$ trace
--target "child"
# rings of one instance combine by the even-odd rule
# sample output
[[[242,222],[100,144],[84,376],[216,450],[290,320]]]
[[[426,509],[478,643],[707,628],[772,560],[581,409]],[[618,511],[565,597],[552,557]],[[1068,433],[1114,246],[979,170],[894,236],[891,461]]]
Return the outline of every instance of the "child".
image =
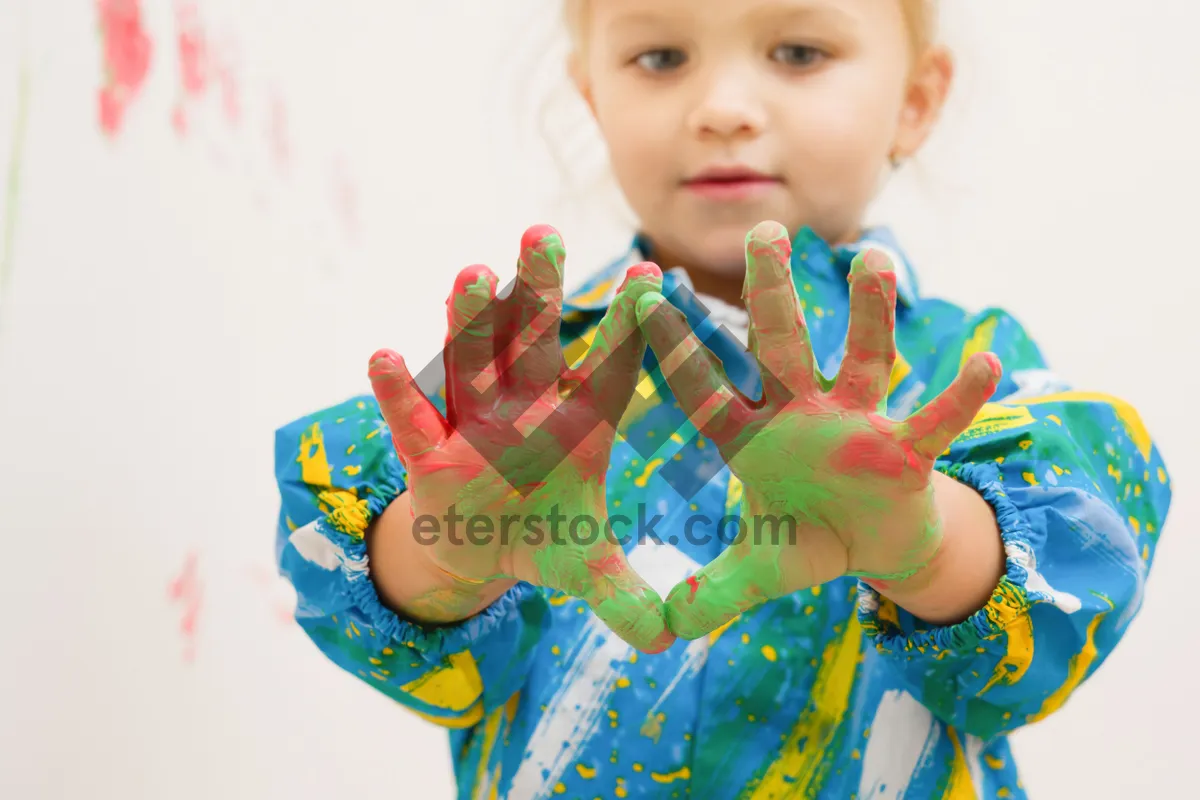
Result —
[[[642,224],[630,252],[562,300],[563,247],[551,228],[526,233],[514,292],[496,301],[496,277],[480,266],[461,272],[451,297],[444,391],[417,392],[401,359],[383,350],[370,361],[374,396],[354,399],[286,426],[277,435],[281,568],[299,590],[298,622],[331,660],[450,733],[460,798],[1025,797],[1005,734],[1056,711],[1112,650],[1137,611],[1171,494],[1163,463],[1136,412],[1122,401],[1061,386],[1020,324],[999,309],[973,314],[920,293],[909,263],[885,229],[862,229],[863,214],[886,171],[915,153],[936,123],[954,73],[948,53],[933,38],[934,7],[922,0],[567,0],[572,76],[605,136],[617,179]]]

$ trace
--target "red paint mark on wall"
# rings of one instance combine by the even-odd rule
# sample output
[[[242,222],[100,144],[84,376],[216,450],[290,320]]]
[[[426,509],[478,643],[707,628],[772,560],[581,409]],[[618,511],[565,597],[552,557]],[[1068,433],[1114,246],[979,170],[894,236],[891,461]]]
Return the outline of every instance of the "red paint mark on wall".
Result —
[[[291,154],[286,107],[281,97],[277,93],[272,95],[269,114],[268,129],[268,137],[272,154],[278,166],[282,169],[286,168],[290,160]]]
[[[260,589],[266,597],[272,618],[287,628],[291,628],[295,623],[295,612],[296,600],[295,593],[288,582],[265,567],[259,566],[249,567],[248,573],[250,578]]]
[[[236,59],[233,55],[234,47],[231,43],[223,49],[224,56],[214,65],[214,73],[221,91],[223,109],[227,120],[231,125],[235,125],[239,122],[241,115],[241,95],[234,65]]]
[[[195,642],[198,620],[202,602],[203,588],[198,577],[198,557],[194,551],[189,553],[180,572],[168,585],[168,596],[171,601],[183,605],[183,614],[180,621],[180,633],[184,641],[183,657],[185,661],[191,663],[195,657]]]
[[[98,106],[101,128],[110,135],[116,134],[123,123],[127,109],[140,92],[149,69],[152,52],[152,44],[143,26],[139,0],[95,0],[102,43],[104,82],[99,93]]]
[[[232,46],[214,47],[194,3],[184,1],[175,3],[177,34],[176,38],[182,95],[172,112],[172,125],[181,136],[189,129],[188,108],[208,95],[214,84],[219,91],[226,119],[231,124],[237,124],[241,114],[240,92],[231,58]]]

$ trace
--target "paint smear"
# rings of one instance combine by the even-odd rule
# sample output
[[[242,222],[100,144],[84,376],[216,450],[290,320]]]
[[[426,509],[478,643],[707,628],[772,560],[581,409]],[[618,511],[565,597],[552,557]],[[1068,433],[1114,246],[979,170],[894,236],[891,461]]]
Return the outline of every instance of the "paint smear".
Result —
[[[129,106],[139,94],[149,69],[152,52],[152,43],[144,29],[139,0],[96,0],[103,55],[104,81],[98,97],[99,118],[102,129],[109,135],[115,135],[120,129]]]
[[[230,124],[237,124],[241,115],[240,91],[230,55],[232,47],[218,48],[213,46],[195,4],[191,2],[177,2],[175,6],[177,33],[176,42],[182,94],[172,112],[172,126],[180,136],[186,134],[189,128],[189,107],[203,100],[214,86],[219,90],[226,119]]]
[[[7,283],[12,271],[12,257],[16,228],[21,172],[21,165],[28,122],[30,77],[27,64],[22,64],[18,80],[18,97],[16,121],[14,127],[5,197],[5,217],[3,223],[3,248],[0,252],[0,306],[6,297]]]
[[[187,556],[179,574],[168,585],[168,597],[174,603],[180,604],[183,609],[179,630],[184,643],[183,656],[185,662],[192,663],[195,658],[195,645],[198,619],[202,601],[203,589],[198,577],[198,554],[192,550]]]
[[[269,569],[260,565],[256,565],[248,568],[247,573],[252,582],[260,589],[266,599],[270,611],[271,617],[285,627],[291,629],[295,623],[295,612],[296,598],[294,590],[286,580],[274,573]]]
[[[272,155],[281,170],[286,169],[290,160],[291,154],[290,139],[288,129],[287,111],[282,98],[278,93],[274,93],[271,98],[268,123],[268,138]]]

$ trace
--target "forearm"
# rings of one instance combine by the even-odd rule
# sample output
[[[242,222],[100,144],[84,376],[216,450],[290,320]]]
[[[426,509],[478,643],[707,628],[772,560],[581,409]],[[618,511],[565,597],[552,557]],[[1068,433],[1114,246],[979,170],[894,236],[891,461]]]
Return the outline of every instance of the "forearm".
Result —
[[[464,582],[438,569],[426,552],[428,548],[413,531],[414,522],[410,494],[405,492],[394,500],[367,531],[366,538],[371,578],[382,602],[400,616],[416,622],[442,624],[457,622],[475,615],[493,603],[515,584],[516,580],[501,580],[478,584]]]
[[[991,507],[977,491],[935,470],[932,479],[936,506],[943,540],[932,561],[911,577],[903,581],[870,583],[882,594],[916,617],[932,625],[951,625],[962,621],[987,604],[1005,571],[1005,553],[997,522]]]

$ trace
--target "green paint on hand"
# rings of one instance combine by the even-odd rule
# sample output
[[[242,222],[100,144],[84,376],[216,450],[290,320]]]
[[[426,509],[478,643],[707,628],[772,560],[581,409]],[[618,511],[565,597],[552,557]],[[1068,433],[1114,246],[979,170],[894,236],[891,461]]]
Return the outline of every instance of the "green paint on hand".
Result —
[[[416,386],[399,356],[384,350],[371,359],[371,383],[403,464],[414,515],[414,532],[433,523],[440,535],[424,550],[432,566],[446,575],[446,589],[429,592],[409,612],[426,620],[452,621],[476,608],[490,585],[516,579],[581,597],[618,636],[646,652],[662,651],[672,643],[661,598],[629,564],[619,541],[608,535],[605,481],[617,425],[633,394],[646,346],[633,311],[640,295],[661,290],[661,273],[654,264],[632,267],[577,368],[566,368],[559,338],[565,248],[556,230],[536,225],[523,236],[517,283],[507,298],[496,299],[496,277],[484,266],[467,267],[460,273],[447,304],[449,334],[445,351],[447,412],[444,418]]]
[[[850,317],[845,358],[835,379],[825,379],[816,367],[803,314],[790,275],[791,240],[782,224],[762,223],[746,237],[747,269],[744,297],[752,325],[752,348],[763,372],[763,402],[754,404],[731,386],[678,310],[662,305],[662,295],[644,294],[637,306],[638,320],[682,409],[699,431],[714,442],[744,487],[740,537],[716,559],[669,593],[666,612],[674,633],[689,640],[702,636],[759,603],[847,575],[890,581],[906,580],[928,564],[940,546],[941,534],[931,483],[933,460],[963,431],[994,391],[1000,376],[999,362],[988,353],[970,360],[946,392],[901,423],[882,415],[896,350],[894,341],[896,280],[886,256],[872,250],[855,258],[850,274]]]

